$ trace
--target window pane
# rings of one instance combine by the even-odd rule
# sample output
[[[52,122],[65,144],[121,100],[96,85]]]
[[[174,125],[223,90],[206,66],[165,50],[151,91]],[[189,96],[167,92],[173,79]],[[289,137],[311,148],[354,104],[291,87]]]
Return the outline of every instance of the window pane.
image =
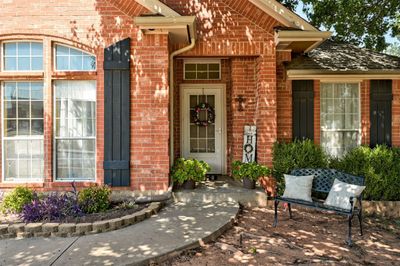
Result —
[[[193,79],[196,79],[196,72],[186,72],[185,75],[185,79],[191,79],[189,80]]]
[[[184,75],[185,79],[191,79],[206,80],[210,79],[211,80],[216,80],[221,78],[221,76],[220,63],[184,63],[185,69],[184,67],[185,72]]]
[[[16,98],[16,83],[12,82],[6,82],[4,86],[5,91],[4,94],[4,99],[9,100],[13,99],[14,101]]]
[[[34,100],[43,100],[43,83],[33,82],[31,84],[31,99]]]
[[[17,70],[17,58],[15,57],[6,57],[4,60],[4,66],[5,70],[9,71],[13,71]]]
[[[19,101],[18,104],[18,118],[30,118],[30,102],[28,101]]]
[[[43,102],[41,101],[37,101],[35,102],[31,102],[31,117],[34,118],[42,118],[43,116]]]
[[[12,137],[17,135],[17,124],[16,120],[5,120],[6,127],[5,128],[4,136],[7,137]]]
[[[12,181],[25,180],[28,182],[33,179],[38,180],[43,178],[44,159],[43,150],[43,140],[4,140],[5,162],[5,181]]]
[[[22,119],[18,120],[18,135],[21,136],[26,136],[30,135],[30,120],[25,119]]]
[[[57,164],[57,179],[72,180],[95,180],[95,140],[57,140],[56,144]]]
[[[55,92],[56,98],[55,105],[56,115],[55,119],[57,140],[56,141],[57,171],[56,175],[58,180],[94,180],[95,176],[95,139],[79,139],[83,137],[95,137],[96,116],[95,112],[96,94],[96,86],[94,81],[55,81]],[[62,137],[72,137],[75,139],[62,139]]]
[[[40,43],[31,43],[32,55],[34,56],[38,56],[42,57],[43,55],[43,45]]]
[[[94,56],[84,56],[83,59],[83,66],[82,70],[95,70],[96,66],[96,60]]]
[[[57,58],[59,56],[69,56],[69,47],[62,46],[60,45],[56,45],[56,54]]]
[[[43,96],[43,82],[4,82],[4,96],[6,100],[3,100],[4,112],[4,119],[3,123],[4,127],[4,137],[12,139],[12,137],[26,138],[28,142],[31,135],[39,136],[43,136],[43,118],[44,114],[43,107]],[[31,95],[36,98],[35,101],[31,101]]]
[[[29,100],[30,98],[30,83],[26,82],[19,82],[18,85],[18,100]]]
[[[18,44],[17,42],[18,50],[18,56],[30,56],[30,43],[28,42],[19,42]]]
[[[69,57],[63,56],[57,56],[56,61],[57,70],[69,70]]]
[[[17,116],[17,102],[15,101],[8,101],[3,103],[5,108],[4,113],[4,117],[7,118],[16,118]]]
[[[82,56],[71,56],[70,59],[70,70],[82,70]]]
[[[7,56],[15,56],[17,55],[16,50],[17,52],[16,43],[5,43],[4,46],[4,55]]]
[[[198,72],[197,75],[197,79],[207,79],[207,72]]]
[[[44,130],[43,127],[43,120],[32,120],[32,128],[31,135],[43,135]]]
[[[209,72],[209,79],[219,79],[220,77],[219,76],[219,72]]]
[[[196,64],[185,64],[185,70],[188,71],[196,71]]]
[[[28,57],[18,57],[18,70],[21,71],[29,71],[31,69],[30,62],[30,58]]]
[[[41,57],[33,57],[31,60],[32,71],[33,70],[37,71],[39,70],[43,70],[43,58]]]
[[[197,71],[207,71],[208,69],[208,65],[206,64],[197,64]]]
[[[209,64],[209,70],[212,71],[219,71],[219,64]]]
[[[4,55],[5,53],[4,62],[4,69],[7,71],[34,71],[43,70],[43,47],[42,43],[30,42],[17,42],[13,43],[4,43]]]
[[[93,56],[77,49],[67,47],[60,45],[56,45],[56,70],[71,71],[83,71],[81,70],[87,71],[96,70],[96,58]]]

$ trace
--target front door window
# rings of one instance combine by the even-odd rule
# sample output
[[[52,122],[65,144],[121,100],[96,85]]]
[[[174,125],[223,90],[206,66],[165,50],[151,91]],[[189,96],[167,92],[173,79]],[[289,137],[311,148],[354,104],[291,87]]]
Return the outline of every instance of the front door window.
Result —
[[[204,121],[205,123],[200,125],[195,123],[196,109],[200,109],[199,106],[203,104],[206,104],[215,111],[215,95],[191,95],[190,98],[190,150],[191,153],[215,153],[215,120],[213,121],[208,119],[210,114],[208,110],[204,108],[199,111],[197,115],[200,121]]]

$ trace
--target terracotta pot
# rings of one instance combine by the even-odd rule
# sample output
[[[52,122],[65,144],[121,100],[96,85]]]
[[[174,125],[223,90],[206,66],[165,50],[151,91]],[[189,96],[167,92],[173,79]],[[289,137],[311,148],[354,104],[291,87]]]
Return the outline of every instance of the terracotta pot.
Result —
[[[272,176],[267,176],[265,177],[260,177],[259,181],[261,186],[263,187],[268,196],[273,197],[277,196],[276,195],[276,184],[277,186],[276,179]]]
[[[254,189],[255,187],[255,182],[256,184],[255,180],[253,180],[249,178],[245,177],[244,179],[243,177],[243,187],[249,189]]]
[[[189,180],[185,181],[182,185],[183,189],[191,190],[195,189],[196,183],[196,182],[192,180]]]

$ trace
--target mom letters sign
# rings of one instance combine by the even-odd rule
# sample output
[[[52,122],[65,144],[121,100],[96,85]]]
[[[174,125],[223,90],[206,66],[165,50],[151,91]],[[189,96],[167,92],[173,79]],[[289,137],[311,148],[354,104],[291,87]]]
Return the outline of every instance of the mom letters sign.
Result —
[[[244,129],[244,136],[243,153],[243,157],[242,162],[247,163],[254,162],[256,158],[256,126],[245,126]]]

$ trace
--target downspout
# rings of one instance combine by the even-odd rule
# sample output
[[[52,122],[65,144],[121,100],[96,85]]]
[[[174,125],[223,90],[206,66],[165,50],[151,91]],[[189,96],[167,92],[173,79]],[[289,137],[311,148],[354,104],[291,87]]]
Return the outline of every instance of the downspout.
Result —
[[[170,56],[170,98],[169,96],[170,102],[170,166],[172,166],[174,162],[174,134],[173,130],[174,114],[173,109],[174,111],[174,60],[173,62],[174,57],[185,52],[190,50],[193,49],[196,43],[196,39],[192,36],[190,40],[190,45],[187,46],[181,49],[174,51]],[[172,182],[170,182],[171,184],[172,186]]]

